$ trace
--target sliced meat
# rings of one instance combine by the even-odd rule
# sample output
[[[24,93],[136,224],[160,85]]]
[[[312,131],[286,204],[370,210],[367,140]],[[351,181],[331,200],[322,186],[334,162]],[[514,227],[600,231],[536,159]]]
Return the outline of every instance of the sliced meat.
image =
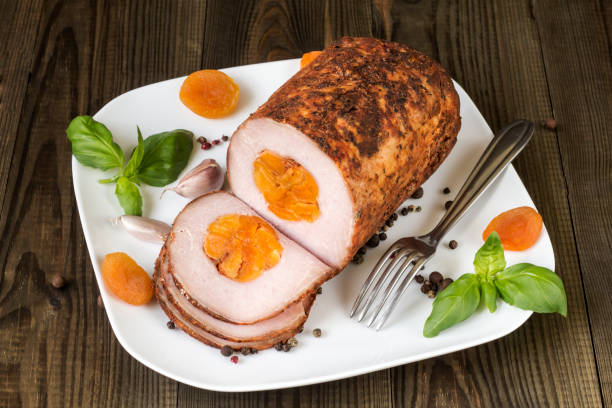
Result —
[[[247,341],[252,342],[277,337],[288,332],[294,332],[297,328],[302,326],[306,320],[308,311],[312,303],[309,295],[303,301],[294,303],[282,312],[272,318],[249,325],[238,325],[217,319],[191,304],[180,292],[167,268],[167,260],[165,256],[165,249],[161,250],[157,274],[159,283],[163,288],[167,301],[185,321],[222,339],[238,343]]]
[[[238,128],[232,138],[227,157],[228,177],[234,194],[282,231],[335,269],[343,268],[360,247],[369,239],[400,204],[404,201],[434,172],[453,147],[460,127],[459,99],[449,75],[437,62],[423,54],[405,46],[372,38],[353,38],[345,37],[335,42],[306,67],[301,70],[276,91],[267,101]],[[285,179],[299,179],[288,173],[270,178],[270,174],[281,171],[279,165],[255,181],[254,165],[266,151],[290,161],[286,166],[294,171],[297,163],[311,175],[318,187],[318,214],[312,215],[310,197],[312,190],[303,193],[304,182],[288,194],[280,188],[286,188]],[[278,185],[277,193],[282,191],[282,199],[274,195],[275,191],[262,191],[260,185]],[[289,208],[284,216],[282,205],[296,198],[299,205]],[[308,211],[307,217],[291,220],[297,211]]]
[[[277,264],[266,270],[257,278],[247,282],[239,282],[229,278],[219,272],[216,266],[203,250],[208,226],[220,216],[228,214],[257,215],[253,210],[231,194],[224,192],[216,192],[198,198],[189,203],[175,219],[167,243],[168,271],[172,276],[175,285],[194,306],[218,319],[237,324],[251,324],[271,318],[304,299],[333,274],[333,269],[326,265],[283,234],[276,230],[277,237],[282,247],[282,254]]]

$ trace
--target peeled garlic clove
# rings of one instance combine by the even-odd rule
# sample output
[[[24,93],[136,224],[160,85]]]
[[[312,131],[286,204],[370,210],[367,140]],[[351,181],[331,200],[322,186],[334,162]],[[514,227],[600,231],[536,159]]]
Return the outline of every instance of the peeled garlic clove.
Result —
[[[167,190],[171,190],[184,197],[189,198],[195,198],[199,196],[210,192],[219,190],[223,186],[224,180],[224,175],[222,170],[218,163],[213,159],[204,159],[199,165],[187,172],[183,178],[174,187],[164,189],[163,193]]]
[[[128,233],[137,238],[144,241],[156,243],[164,243],[170,231],[171,227],[163,222],[149,218],[139,216],[127,215],[122,215],[109,220],[113,226],[117,226],[121,225]]]

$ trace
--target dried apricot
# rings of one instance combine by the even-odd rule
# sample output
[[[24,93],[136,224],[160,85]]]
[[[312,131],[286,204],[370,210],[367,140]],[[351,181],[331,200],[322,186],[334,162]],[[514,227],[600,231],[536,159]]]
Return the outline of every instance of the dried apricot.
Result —
[[[312,62],[316,57],[320,55],[322,51],[310,51],[312,52],[304,53],[302,57],[300,63],[300,68],[303,68]]]
[[[282,219],[293,221],[304,221],[312,222],[318,218],[320,211],[317,201],[318,195],[318,187],[313,177],[305,168],[295,161],[289,158],[285,158],[269,151],[263,151],[254,162],[254,170],[253,174],[256,186],[263,195],[270,211]]]
[[[148,303],[151,299],[153,295],[153,284],[151,279],[144,269],[137,264],[130,256],[122,252],[114,252],[106,255],[102,263],[102,275],[106,285],[117,297],[126,302],[133,305],[140,305]]]
[[[213,70],[200,70],[191,74],[186,78],[181,87],[179,96],[184,105],[198,115],[208,118],[216,118],[228,115],[234,110],[238,102],[239,96],[239,86],[227,75],[221,71]]]
[[[283,249],[273,228],[262,219],[256,216],[233,214],[227,214],[219,217],[208,226],[206,238],[204,244],[204,251],[216,264],[219,272],[231,279],[241,282],[250,281],[260,276],[265,270],[273,267],[279,262]]]
[[[507,250],[520,251],[527,249],[536,243],[539,237],[543,226],[542,218],[539,213],[532,208],[524,206],[515,208],[502,213],[497,216],[492,220],[482,234],[483,241],[487,239],[491,232],[496,231],[500,238],[503,248]]]

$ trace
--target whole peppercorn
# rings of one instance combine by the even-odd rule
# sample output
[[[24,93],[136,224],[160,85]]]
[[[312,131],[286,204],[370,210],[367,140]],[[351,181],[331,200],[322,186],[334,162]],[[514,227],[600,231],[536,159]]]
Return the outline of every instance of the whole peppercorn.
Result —
[[[317,294],[322,294],[323,290],[322,292],[322,287],[318,287],[317,290]]]
[[[400,214],[403,216],[406,216],[408,213],[408,209],[405,207],[404,207],[400,210]]]
[[[432,290],[432,286],[430,282],[427,280],[426,280],[421,287],[421,291],[426,294],[428,291]]]
[[[421,206],[417,206],[415,209],[416,212],[421,212],[422,209]]]
[[[175,323],[171,320],[167,322],[167,328],[170,329],[174,329],[176,328]]]
[[[455,240],[451,240],[449,243],[450,250],[451,249],[456,249],[458,246],[458,242]]]
[[[287,344],[291,347],[296,347],[298,344],[298,340],[293,337],[289,339],[286,344]]]
[[[437,293],[433,290],[431,290],[427,292],[427,296],[432,299],[435,298],[436,294]]]
[[[391,219],[393,218],[388,218],[390,219],[387,219],[385,223],[387,225],[385,226],[392,227],[394,223],[395,222]]]
[[[230,138],[226,135],[223,135],[221,139],[224,141],[228,141],[229,139]]]
[[[441,291],[445,289],[453,282],[453,279],[449,278],[444,278],[446,279],[443,279],[439,287],[440,292]]]
[[[229,346],[226,345],[222,347],[220,351],[223,356],[228,357],[232,355],[233,353],[233,349]]]
[[[380,240],[383,241],[387,239],[387,234],[384,232],[383,232],[378,235]]]
[[[451,191],[449,187],[445,187],[443,190],[444,195],[445,194],[449,194]]]
[[[438,285],[442,282],[443,278],[442,274],[436,270],[429,275],[429,280],[437,285]]]
[[[412,194],[411,198],[416,199],[418,199],[422,197],[424,193],[423,189],[424,188],[420,187]]]
[[[247,355],[251,354],[251,349],[247,347],[242,347],[240,351],[242,355],[246,356]]]
[[[415,278],[414,278],[417,283],[422,284],[424,281],[424,277],[421,275],[416,275]]]
[[[230,360],[232,363],[237,364],[239,360],[239,357],[236,355],[235,355],[231,357]]]
[[[277,342],[279,343],[274,344],[274,348],[278,351],[282,351],[283,349],[283,344],[281,342]]]
[[[408,212],[413,212],[415,210],[415,206],[413,205],[409,205],[407,208]]]
[[[384,224],[381,229],[384,233],[385,232],[388,231],[389,227],[385,224]]]
[[[212,145],[208,142],[206,142],[202,144],[201,149],[203,150],[207,150],[211,149]]]
[[[61,289],[62,288],[66,285],[66,281],[65,280],[61,275],[57,274],[51,278],[51,286],[52,286],[57,289]]]
[[[358,254],[365,255],[367,251],[367,248],[366,247],[362,247],[358,250]]]
[[[394,221],[396,221],[398,219],[398,215],[397,213],[393,213],[390,218]]]
[[[355,264],[359,264],[363,263],[364,259],[363,255],[359,254],[357,254],[353,257],[352,262]]]
[[[369,247],[374,248],[378,246],[380,242],[380,240],[379,236],[375,234],[370,238],[366,244]]]
[[[197,142],[201,144],[203,144],[207,142],[207,139],[205,137],[201,136],[197,138]]]
[[[251,348],[250,351],[251,354],[257,354],[258,352],[259,351],[255,348]]]
[[[315,337],[321,337],[322,333],[321,329],[319,328],[315,328],[313,331],[314,338]]]
[[[449,200],[447,201],[446,201],[444,205],[447,210],[449,209],[453,202],[454,201]]]
[[[288,344],[286,343],[282,345],[282,350],[285,352],[289,352],[291,350],[291,346]]]
[[[542,122],[542,126],[552,130],[556,129],[557,125],[556,121],[553,118],[549,118],[543,121]]]

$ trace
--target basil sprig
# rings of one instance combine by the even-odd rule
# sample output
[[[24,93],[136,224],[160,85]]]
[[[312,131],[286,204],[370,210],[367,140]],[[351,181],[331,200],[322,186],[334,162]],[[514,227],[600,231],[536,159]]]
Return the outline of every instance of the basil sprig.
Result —
[[[193,147],[193,133],[186,130],[178,129],[153,135],[143,139],[140,129],[137,127],[138,143],[124,167],[124,154],[120,146],[113,141],[111,132],[102,123],[95,121],[91,116],[78,116],[71,122],[66,131],[68,137],[72,145],[72,152],[79,162],[86,166],[105,170],[120,168],[119,173],[110,178],[100,180],[100,183],[116,183],[115,194],[125,213],[129,215],[142,215],[142,198],[138,186],[140,182],[153,186],[162,187],[176,180],[187,164]]]
[[[561,278],[551,270],[526,263],[517,264],[507,268],[503,249],[498,234],[493,231],[482,247],[477,251],[474,261],[475,273],[464,274],[438,294],[433,303],[433,309],[424,326],[423,333],[424,337],[434,337],[444,330],[470,317],[482,302],[492,314],[497,308],[497,298],[501,296],[506,303],[526,310],[530,310],[540,313],[557,313],[567,316],[567,302],[565,290]]]

